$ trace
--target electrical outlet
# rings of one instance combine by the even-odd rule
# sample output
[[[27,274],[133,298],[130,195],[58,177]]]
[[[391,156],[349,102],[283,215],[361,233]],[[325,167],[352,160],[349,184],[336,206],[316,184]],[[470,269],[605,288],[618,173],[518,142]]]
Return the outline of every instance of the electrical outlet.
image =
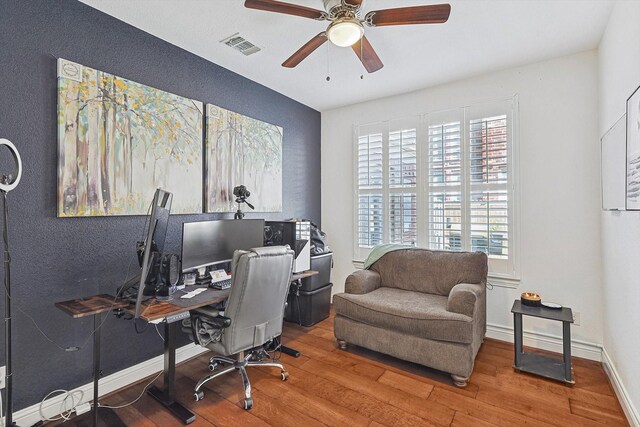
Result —
[[[6,385],[5,386],[6,367],[7,366],[1,366],[0,369],[0,389],[4,389]]]
[[[77,415],[80,415],[90,411],[91,409],[91,403],[87,402],[86,403],[82,403],[77,405],[75,409]]]
[[[580,312],[574,311],[573,310],[573,315],[574,325],[576,326],[580,326]]]

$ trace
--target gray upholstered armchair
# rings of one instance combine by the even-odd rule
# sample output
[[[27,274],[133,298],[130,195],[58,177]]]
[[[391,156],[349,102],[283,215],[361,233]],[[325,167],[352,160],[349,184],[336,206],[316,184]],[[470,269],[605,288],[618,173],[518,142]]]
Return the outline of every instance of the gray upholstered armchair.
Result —
[[[288,378],[288,374],[282,364],[269,360],[264,345],[282,334],[284,307],[291,280],[293,266],[294,254],[290,247],[274,246],[273,247],[255,248],[249,251],[235,251],[232,263],[232,286],[223,317],[219,311],[211,307],[205,307],[191,312],[191,318],[183,323],[183,330],[189,334],[195,342],[213,351],[216,355],[211,358],[208,368],[213,372],[200,380],[195,387],[195,400],[201,400],[204,396],[201,387],[207,382],[219,376],[235,370],[239,372],[242,378],[245,390],[244,409],[250,409],[253,404],[249,379],[246,370],[247,366],[268,366],[280,368],[283,381]]]
[[[343,350],[350,343],[450,373],[456,385],[464,388],[472,372],[475,358],[486,332],[486,304],[487,256],[483,253],[432,251],[424,249],[404,249],[386,253],[367,270],[356,271],[346,279],[345,292],[334,296],[333,301],[335,311],[334,332],[340,346]]]

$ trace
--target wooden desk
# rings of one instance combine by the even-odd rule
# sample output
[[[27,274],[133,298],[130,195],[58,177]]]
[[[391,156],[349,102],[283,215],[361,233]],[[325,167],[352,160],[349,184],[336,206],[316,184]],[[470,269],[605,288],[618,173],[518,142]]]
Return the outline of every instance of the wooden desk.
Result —
[[[163,388],[152,386],[146,392],[159,402],[184,423],[188,424],[195,421],[195,415],[175,399],[175,368],[176,334],[179,320],[172,321],[171,317],[205,306],[218,303],[226,299],[230,295],[230,290],[215,290],[209,289],[207,293],[207,299],[199,299],[195,302],[184,307],[173,304],[169,301],[158,301],[153,298],[142,303],[140,318],[151,323],[164,323],[164,363]],[[115,301],[113,296],[102,294],[80,299],[62,302],[54,304],[59,308],[75,318],[94,315],[95,332],[94,337],[94,403],[98,401],[99,358],[100,326],[100,314],[113,309],[121,308],[127,310],[130,314],[135,314],[135,307],[126,300],[119,300]],[[291,278],[291,282],[300,284],[301,279],[318,274],[314,269],[299,273],[294,273]],[[282,351],[295,357],[300,355],[299,351],[282,346]],[[94,425],[97,425],[97,413],[94,413]]]
[[[292,282],[298,282],[303,279],[306,278],[319,274],[319,272],[315,270],[308,270],[301,272],[297,273],[293,273],[291,279]]]
[[[207,299],[197,299],[198,302],[189,303],[188,307],[174,304],[171,301],[159,301],[155,299],[144,301],[141,305],[141,312],[140,317],[148,322],[153,323],[173,315],[178,314],[205,306],[218,303],[225,300],[230,295],[230,289],[222,290],[209,289],[206,291]],[[130,313],[135,314],[135,308],[133,305],[127,309]],[[174,298],[180,298],[177,293]],[[191,288],[196,288],[199,286],[194,286]]]
[[[93,408],[92,412],[93,426],[97,427],[98,423],[98,408],[99,410],[98,389],[99,379],[101,375],[100,368],[100,333],[102,322],[102,313],[108,312],[113,309],[124,308],[129,305],[128,301],[120,300],[116,300],[114,296],[102,294],[84,298],[55,303],[55,306],[74,318],[82,318],[88,316],[94,316],[94,325],[93,340],[94,344],[93,355]],[[110,426],[126,426],[110,408],[101,408],[102,417],[106,424]]]

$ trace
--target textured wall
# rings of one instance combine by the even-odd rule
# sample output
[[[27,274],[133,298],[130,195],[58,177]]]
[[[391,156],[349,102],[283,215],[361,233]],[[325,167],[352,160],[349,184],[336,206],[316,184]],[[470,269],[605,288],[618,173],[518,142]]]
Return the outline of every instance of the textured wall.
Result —
[[[0,137],[9,138],[19,148],[24,164],[23,180],[17,189],[9,194],[14,322],[14,410],[37,403],[54,388],[72,388],[91,381],[92,341],[80,351],[68,354],[45,340],[17,307],[29,312],[48,334],[64,347],[84,344],[92,329],[92,319],[74,320],[54,307],[54,302],[112,291],[124,278],[127,266],[134,258],[134,245],[143,232],[144,217],[79,218],[56,219],[56,168],[57,160],[56,107],[56,58],[61,57],[180,95],[215,104],[284,127],[283,213],[269,215],[268,220],[302,216],[320,222],[320,113],[271,90],[80,3],[74,1],[0,0]],[[106,375],[160,354],[163,345],[152,326],[137,335],[133,323],[110,317],[104,325],[102,366]],[[179,252],[181,222],[215,218],[212,214],[172,216],[168,236],[168,249]]]

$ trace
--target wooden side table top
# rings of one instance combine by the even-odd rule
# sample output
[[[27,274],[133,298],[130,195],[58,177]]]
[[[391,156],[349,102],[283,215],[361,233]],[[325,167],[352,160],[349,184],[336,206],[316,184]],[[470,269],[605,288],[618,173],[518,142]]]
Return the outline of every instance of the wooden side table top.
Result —
[[[80,318],[103,313],[118,308],[125,308],[129,306],[129,302],[121,299],[116,300],[114,296],[106,294],[101,294],[83,298],[59,302],[54,305],[74,318]]]
[[[563,307],[560,309],[554,309],[542,306],[538,307],[529,306],[522,304],[520,299],[515,300],[511,310],[512,313],[553,320],[565,322],[573,323],[573,319],[572,310],[567,307]]]

